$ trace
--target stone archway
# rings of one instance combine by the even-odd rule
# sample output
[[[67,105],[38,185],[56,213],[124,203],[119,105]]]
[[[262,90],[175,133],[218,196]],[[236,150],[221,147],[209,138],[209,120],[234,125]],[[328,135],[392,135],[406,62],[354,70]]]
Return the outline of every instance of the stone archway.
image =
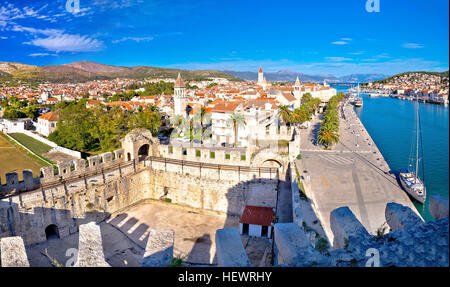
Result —
[[[130,154],[128,159],[132,161],[134,160],[139,161],[143,160],[146,156],[159,156],[159,140],[153,137],[150,131],[145,129],[135,129],[130,132],[121,140],[121,144],[124,151],[127,155]]]
[[[268,159],[262,162],[262,167],[269,167],[282,168],[283,166],[283,164],[279,161],[275,159]]]
[[[60,238],[59,233],[58,227],[54,224],[50,224],[45,228],[45,232],[46,238],[47,240]]]
[[[141,146],[138,150],[138,157],[139,161],[144,160],[149,154],[149,148],[150,148],[149,144],[145,144]]]

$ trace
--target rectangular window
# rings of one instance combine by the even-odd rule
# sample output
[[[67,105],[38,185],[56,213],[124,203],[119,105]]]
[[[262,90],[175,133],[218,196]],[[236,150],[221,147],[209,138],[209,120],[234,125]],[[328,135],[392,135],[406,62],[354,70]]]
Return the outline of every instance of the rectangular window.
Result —
[[[215,152],[210,152],[210,158],[214,159],[215,157]]]
[[[185,155],[187,155],[187,151],[184,147],[182,150],[182,154]]]
[[[200,150],[196,150],[196,157],[201,157],[201,151]]]
[[[168,148],[169,154],[171,154],[173,153],[173,146],[169,146],[169,150]]]
[[[246,159],[246,155],[241,155],[241,161],[245,161]]]
[[[226,159],[230,159],[231,158],[230,154],[226,154],[225,157]]]

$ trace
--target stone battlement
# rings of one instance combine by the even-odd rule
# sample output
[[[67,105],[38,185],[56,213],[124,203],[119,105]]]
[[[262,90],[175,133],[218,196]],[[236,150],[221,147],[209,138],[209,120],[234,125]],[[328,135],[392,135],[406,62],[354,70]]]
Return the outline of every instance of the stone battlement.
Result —
[[[90,222],[79,226],[79,235],[78,254],[75,263],[73,267],[112,267],[105,260],[102,242],[102,236],[100,226],[94,222]],[[173,257],[174,238],[175,234],[173,230],[153,230],[149,232],[149,237],[142,261],[142,267],[164,267],[170,265]],[[21,237],[17,236],[13,237],[0,238],[0,252],[1,256],[0,267],[30,267],[27,256],[24,243]]]
[[[448,199],[431,196],[430,201],[435,202],[429,206],[431,213],[437,215],[434,221],[426,223],[408,207],[395,203],[388,203],[385,210],[386,221],[391,231],[385,234],[381,232],[376,236],[370,235],[349,208],[345,206],[334,210],[331,214],[331,224],[334,235],[333,249],[320,251],[315,247],[303,228],[296,223],[277,223],[274,227],[274,266],[293,267],[368,267],[372,266],[387,267],[391,266],[426,267],[449,267],[449,214]],[[248,258],[237,245],[241,246],[242,242],[235,236],[221,236],[225,229],[217,231],[216,239],[225,241],[217,244],[218,258],[226,258],[227,260],[218,261],[224,266],[248,266]],[[225,232],[233,234],[234,230],[229,230]]]
[[[41,173],[39,177],[34,178],[31,170],[24,170],[22,173],[23,181],[19,181],[18,174],[15,172],[8,173],[5,175],[6,179],[6,184],[0,186],[0,193],[8,193],[13,191],[20,192],[33,190],[39,188],[43,184],[52,182],[56,182],[61,179],[69,178],[75,176],[79,176],[90,172],[110,168],[120,163],[124,162],[124,153],[123,149],[119,149],[112,152],[107,152],[99,155],[88,157],[87,160],[81,159],[77,159],[60,163],[56,167],[52,166],[49,166],[41,168]]]

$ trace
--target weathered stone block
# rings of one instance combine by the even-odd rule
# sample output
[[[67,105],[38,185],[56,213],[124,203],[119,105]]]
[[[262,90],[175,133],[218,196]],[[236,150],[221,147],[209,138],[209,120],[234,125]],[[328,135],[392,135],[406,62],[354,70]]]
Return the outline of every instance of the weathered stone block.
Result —
[[[116,161],[124,161],[124,150],[122,149],[116,149],[118,150],[114,150],[115,160]]]
[[[301,229],[297,223],[277,223],[274,228],[274,237],[277,253],[277,264],[287,264],[293,266],[310,266],[318,263],[324,260],[323,256],[318,252],[313,249],[311,242],[302,228]]]
[[[334,236],[334,240],[333,247],[336,249],[347,247],[346,246],[350,237],[356,237],[360,238],[360,241],[370,240],[371,236],[347,206],[343,206],[345,207],[338,208],[332,211],[330,215],[330,225]]]
[[[26,252],[23,240],[21,237],[9,237],[0,239],[1,261],[1,267],[29,267],[29,263]]]
[[[429,209],[432,216],[436,219],[444,218],[449,217],[449,199],[440,195],[431,195],[429,199]]]
[[[76,267],[109,267],[109,264],[105,261],[104,256],[101,233],[100,228],[95,222],[89,222],[91,223],[80,225],[79,228],[79,248],[77,261],[75,264]]]
[[[173,256],[174,240],[175,234],[173,230],[150,230],[149,236],[146,248],[142,262],[142,267],[165,267],[171,264]]]
[[[108,163],[112,162],[112,153],[108,152],[104,153],[103,153],[99,156],[102,158],[102,162],[104,163]]]
[[[387,225],[388,224],[392,230],[398,230],[405,229],[419,225],[423,223],[422,219],[413,211],[407,207],[397,203],[391,202],[386,205],[385,213]]]
[[[218,266],[223,267],[247,267],[251,266],[250,260],[248,258],[244,248],[239,234],[237,228],[224,228],[216,231],[215,241],[216,243],[216,249]]]

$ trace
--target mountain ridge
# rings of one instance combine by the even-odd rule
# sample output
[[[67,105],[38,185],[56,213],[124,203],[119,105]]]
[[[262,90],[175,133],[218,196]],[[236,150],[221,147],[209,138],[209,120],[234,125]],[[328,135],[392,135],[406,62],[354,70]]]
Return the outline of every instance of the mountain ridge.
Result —
[[[204,80],[210,78],[225,78],[232,81],[241,81],[241,79],[223,72],[215,70],[189,70],[142,66],[126,67],[109,65],[88,61],[80,61],[59,65],[37,66],[11,62],[0,62],[0,82],[41,82],[45,81],[54,82],[63,82],[67,81],[78,82],[82,82],[92,80],[105,80],[117,78],[132,78],[136,79],[151,78],[171,78],[175,79],[179,72],[185,80]]]
[[[325,80],[330,83],[341,82],[355,82],[353,83],[377,80],[385,78],[390,76],[389,75],[379,74],[374,73],[370,74],[352,74],[344,76],[338,77],[334,75],[328,74],[315,74],[317,75],[308,74],[287,70],[282,70],[275,72],[264,72],[264,75],[268,81],[288,81],[292,82],[295,81],[297,76],[298,76],[301,81],[322,82]],[[256,72],[242,71],[224,70],[224,72],[237,77],[242,78],[246,80],[256,81],[258,73]]]

